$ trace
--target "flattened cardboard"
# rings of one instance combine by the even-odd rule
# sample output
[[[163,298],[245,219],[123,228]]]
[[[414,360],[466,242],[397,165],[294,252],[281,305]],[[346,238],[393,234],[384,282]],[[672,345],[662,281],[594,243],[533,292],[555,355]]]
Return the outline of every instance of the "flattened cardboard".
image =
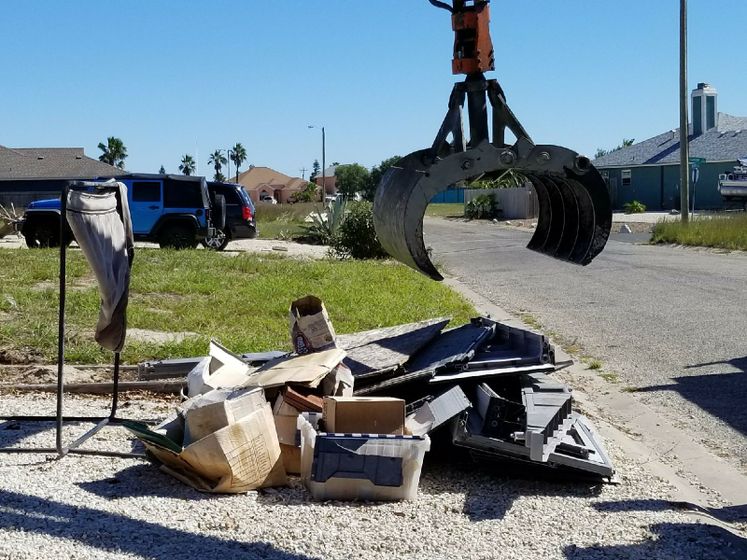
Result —
[[[290,332],[292,344],[297,354],[304,354],[328,348],[335,345],[335,332],[323,302],[317,297],[309,295],[293,302],[290,307],[289,314]]]
[[[345,351],[334,348],[327,350],[313,353],[274,361],[261,368],[248,378],[244,386],[256,386],[265,388],[282,386],[290,383],[307,385],[311,387],[317,387],[322,381],[327,376],[341,363],[345,356]]]
[[[405,400],[386,397],[325,397],[323,415],[326,431],[330,433],[357,433],[402,435],[404,431],[405,415]]]

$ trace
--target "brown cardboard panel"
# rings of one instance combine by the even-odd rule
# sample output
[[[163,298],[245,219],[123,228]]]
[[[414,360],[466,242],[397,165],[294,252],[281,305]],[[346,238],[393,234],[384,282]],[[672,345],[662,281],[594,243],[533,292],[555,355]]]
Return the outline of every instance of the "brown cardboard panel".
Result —
[[[293,445],[280,444],[281,456],[287,474],[299,475],[301,471],[301,448]]]
[[[296,445],[297,423],[297,416],[279,416],[275,415],[274,419],[279,443],[289,445]]]
[[[334,433],[361,433],[402,435],[404,431],[405,411],[405,400],[386,397],[325,397],[323,416],[327,432]]]

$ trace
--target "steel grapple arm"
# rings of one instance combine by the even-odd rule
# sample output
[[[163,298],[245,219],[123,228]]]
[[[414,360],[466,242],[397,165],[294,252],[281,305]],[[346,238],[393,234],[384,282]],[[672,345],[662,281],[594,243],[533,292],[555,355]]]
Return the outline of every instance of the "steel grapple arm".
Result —
[[[552,145],[536,145],[509,108],[502,89],[496,80],[485,78],[482,72],[493,68],[493,50],[488,31],[488,0],[455,0],[453,7],[437,0],[430,0],[431,4],[450,9],[456,37],[452,72],[468,74],[464,82],[455,84],[450,98],[448,111],[431,147],[409,154],[386,172],[377,189],[374,202],[374,223],[381,244],[393,257],[435,279],[442,278],[430,260],[423,238],[423,219],[426,208],[433,196],[452,185],[482,177],[496,177],[512,169],[524,175],[534,188],[540,205],[537,226],[527,248],[559,259],[582,265],[588,264],[605,246],[611,227],[611,210],[607,188],[601,176],[588,159],[569,149]],[[469,139],[465,138],[463,112],[466,101],[468,114]],[[506,142],[507,129],[515,139],[511,144]]]

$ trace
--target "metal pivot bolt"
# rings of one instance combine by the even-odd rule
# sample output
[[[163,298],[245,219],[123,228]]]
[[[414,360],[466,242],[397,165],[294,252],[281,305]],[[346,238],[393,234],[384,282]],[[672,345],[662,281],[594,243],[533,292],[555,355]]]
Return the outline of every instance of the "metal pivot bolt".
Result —
[[[591,162],[588,157],[582,156],[576,156],[574,163],[575,170],[580,173],[584,173],[588,172],[591,166]]]
[[[543,151],[537,155],[536,160],[538,164],[542,165],[547,163],[551,161],[551,156],[549,152],[545,151]]]
[[[507,165],[511,165],[516,161],[516,156],[513,151],[509,150],[504,150],[500,155],[500,160],[503,164]]]
[[[462,165],[462,169],[464,170],[468,170],[472,168],[474,164],[473,160],[471,159],[467,159],[463,161]]]

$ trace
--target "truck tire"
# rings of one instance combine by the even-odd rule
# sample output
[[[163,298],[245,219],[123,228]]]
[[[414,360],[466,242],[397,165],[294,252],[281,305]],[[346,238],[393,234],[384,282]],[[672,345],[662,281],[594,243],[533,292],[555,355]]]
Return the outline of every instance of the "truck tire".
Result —
[[[25,224],[23,228],[23,233],[27,247],[32,248],[50,248],[59,247],[60,243],[59,222],[51,219],[42,219],[38,220],[33,220]]]
[[[224,231],[220,229],[216,229],[216,235],[212,237],[205,237],[200,243],[207,249],[218,251],[223,251],[226,247],[230,240],[228,235]]]
[[[195,236],[194,228],[184,224],[177,223],[165,225],[158,235],[159,244],[161,248],[185,249],[192,248],[196,248],[197,244]]]

